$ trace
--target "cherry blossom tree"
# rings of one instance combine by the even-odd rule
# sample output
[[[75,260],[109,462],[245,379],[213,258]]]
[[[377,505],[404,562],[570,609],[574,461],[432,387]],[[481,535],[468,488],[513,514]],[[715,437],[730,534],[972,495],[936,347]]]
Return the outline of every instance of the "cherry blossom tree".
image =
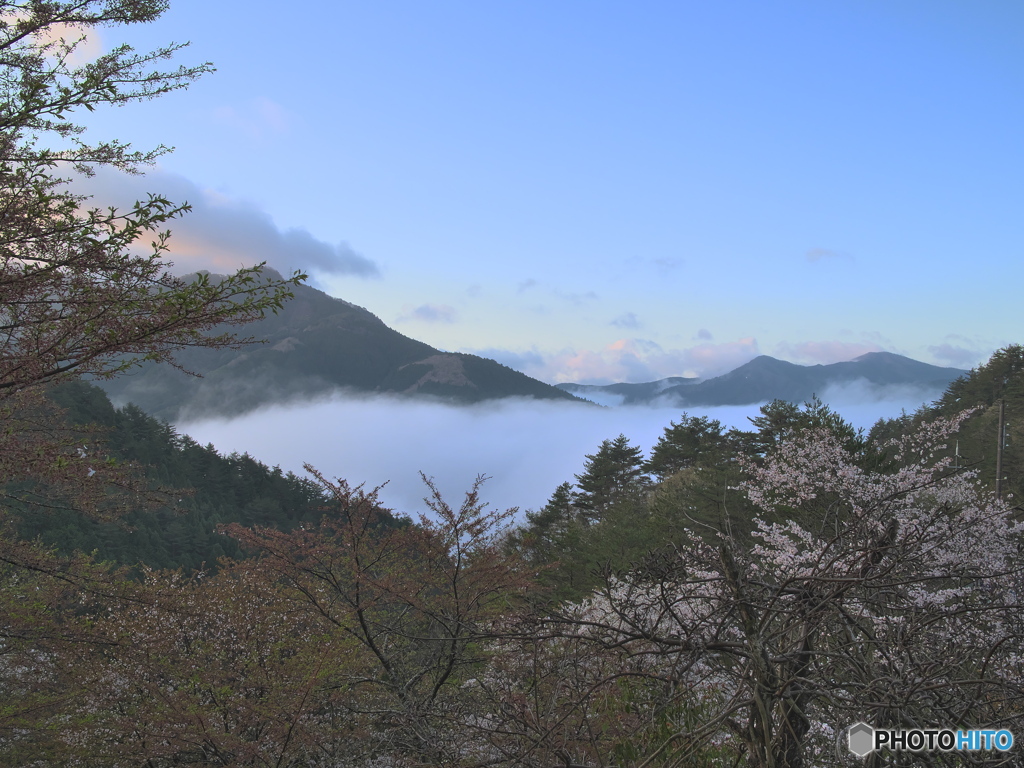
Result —
[[[786,768],[835,763],[845,752],[842,729],[858,720],[896,728],[1020,726],[1024,718],[1020,552],[1022,530],[1009,509],[940,453],[965,415],[926,425],[886,446],[895,465],[887,471],[867,471],[835,432],[811,429],[788,439],[756,463],[748,462],[745,492],[766,516],[756,521],[753,544],[744,545],[726,536],[692,535],[690,543],[630,574],[609,575],[599,592],[544,622],[549,637],[591,642],[597,653],[618,653],[629,662],[619,672],[660,682],[678,707],[677,727],[629,765],[688,765],[712,748],[731,764]],[[926,758],[939,765],[976,757],[935,752]],[[595,756],[572,764],[603,765]]]

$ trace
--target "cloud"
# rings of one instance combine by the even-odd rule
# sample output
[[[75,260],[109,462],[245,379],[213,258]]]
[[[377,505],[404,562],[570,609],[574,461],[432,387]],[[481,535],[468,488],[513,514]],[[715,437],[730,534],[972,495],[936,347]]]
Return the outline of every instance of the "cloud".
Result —
[[[807,261],[814,263],[823,260],[844,260],[853,261],[854,257],[849,253],[842,251],[817,247],[809,250],[805,254]]]
[[[989,356],[989,352],[983,352],[973,347],[944,343],[939,345],[929,346],[928,350],[936,360],[950,367],[968,369],[975,367],[984,362]]]
[[[454,323],[457,318],[457,311],[453,307],[446,305],[431,304],[427,303],[410,309],[406,307],[404,313],[398,318],[398,322],[409,322],[414,321],[430,323]]]
[[[221,106],[214,111],[214,121],[258,143],[265,143],[273,137],[284,135],[290,130],[292,118],[283,106],[266,97],[258,97],[240,106]]]
[[[185,177],[158,170],[143,176],[131,176],[104,168],[93,177],[76,182],[75,189],[94,196],[89,205],[105,207],[111,205],[124,209],[136,200],[144,200],[150,192],[161,194],[176,203],[189,202],[192,206],[192,211],[168,223],[172,233],[168,258],[176,264],[175,272],[184,273],[203,269],[222,273],[265,261],[284,275],[296,270],[325,274],[368,278],[381,276],[377,264],[358,253],[348,243],[331,244],[317,238],[303,228],[280,229],[267,213],[252,203],[203,189]]]
[[[636,314],[632,312],[627,312],[617,317],[610,322],[611,325],[623,328],[631,329],[640,328],[640,323]]]
[[[698,339],[708,341],[712,340],[712,335],[710,331],[704,328],[702,328],[697,331],[696,338]]]
[[[680,259],[668,258],[658,258],[652,260],[652,263],[660,274],[664,275],[674,271],[682,267],[684,262]]]
[[[211,443],[222,453],[247,452],[267,464],[302,474],[305,461],[327,474],[372,487],[387,482],[380,495],[385,504],[400,512],[415,513],[426,511],[422,499],[427,494],[417,472],[435,477],[439,488],[450,503],[458,503],[479,473],[492,477],[482,488],[482,500],[499,508],[539,509],[559,484],[582,472],[586,454],[592,454],[602,441],[623,433],[648,455],[670,421],[679,418],[679,409],[644,407],[599,408],[577,403],[509,399],[462,407],[429,402],[383,397],[346,397],[340,395],[314,403],[266,408],[232,420],[207,420],[177,425],[203,445]],[[903,408],[913,411],[922,400],[876,402],[861,398],[859,407],[838,409],[857,426],[870,427],[880,416],[897,416]],[[750,416],[757,416],[759,405],[689,410],[694,415],[707,415],[728,425],[748,430]]]
[[[749,361],[759,354],[756,339],[748,338],[721,344],[706,343],[682,350],[666,350],[654,341],[637,338],[623,338],[615,341],[598,350],[565,349],[557,352],[545,353],[534,349],[527,353],[493,349],[483,350],[466,350],[495,359],[539,380],[557,383],[566,382],[596,384],[623,382],[635,383],[658,380],[672,376],[696,376],[708,378],[727,372]]]
[[[596,300],[600,297],[592,290],[582,293],[577,293],[567,292],[560,290],[555,290],[554,295],[577,306],[581,305],[586,302]]]
[[[539,281],[529,278],[517,284],[517,293],[521,294],[528,290],[536,287],[540,285]]]
[[[687,364],[682,375],[695,375],[706,379],[726,373],[748,362],[761,354],[756,339],[752,337],[744,337],[736,341],[716,344],[708,343],[695,346],[684,351],[684,357]]]
[[[834,341],[812,341],[793,344],[784,342],[777,345],[774,354],[779,357],[800,364],[827,364],[848,361],[867,353],[872,352],[883,351],[879,344],[869,343]]]
[[[87,30],[65,24],[57,23],[48,26],[38,32],[37,36],[46,44],[54,46],[53,54],[61,44],[72,46],[72,50],[67,57],[67,63],[74,67],[80,66],[93,61],[103,53],[104,47],[100,34],[95,28]],[[13,20],[25,15],[21,12],[16,12],[13,16]]]

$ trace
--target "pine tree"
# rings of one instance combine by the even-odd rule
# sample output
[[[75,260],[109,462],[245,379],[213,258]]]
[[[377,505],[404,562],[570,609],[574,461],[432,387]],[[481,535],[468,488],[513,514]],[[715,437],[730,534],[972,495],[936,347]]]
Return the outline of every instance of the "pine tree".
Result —
[[[855,428],[816,396],[801,406],[777,398],[760,409],[760,416],[749,418],[757,432],[737,432],[732,435],[744,453],[754,456],[763,456],[772,449],[791,440],[808,429],[823,429],[836,436],[847,451],[858,452],[864,448],[865,442],[863,431]]]
[[[608,508],[619,502],[641,496],[649,484],[645,474],[642,449],[631,445],[623,433],[613,440],[604,440],[595,454],[587,455],[583,474],[575,475],[579,490],[574,494],[573,501],[583,519],[592,522],[599,520]]]
[[[729,441],[723,432],[723,426],[720,421],[711,419],[705,416],[690,416],[684,412],[679,422],[671,422],[653,449],[650,460],[644,466],[645,471],[664,479],[682,470],[700,463],[705,464],[716,464],[722,461],[729,447]]]

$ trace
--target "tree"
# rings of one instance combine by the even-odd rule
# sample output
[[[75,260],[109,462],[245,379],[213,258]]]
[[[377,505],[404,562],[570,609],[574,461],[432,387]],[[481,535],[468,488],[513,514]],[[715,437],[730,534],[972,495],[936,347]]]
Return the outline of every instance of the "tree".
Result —
[[[95,622],[105,643],[90,649],[84,671],[93,675],[91,684],[79,686],[58,739],[63,743],[61,758],[82,752],[105,766],[166,766],[188,764],[274,768],[304,768],[353,737],[335,705],[341,694],[338,682],[354,664],[355,643],[342,635],[322,632],[295,613],[290,595],[255,563],[226,563],[216,575],[184,578],[179,571],[145,572],[145,582],[133,585],[134,599],[118,601]]]
[[[223,329],[223,325],[249,322],[279,309],[303,276],[297,273],[287,280],[264,279],[259,265],[218,280],[201,274],[185,281],[167,272],[168,233],[162,226],[189,209],[154,194],[126,211],[88,207],[88,198],[69,190],[71,175],[87,176],[104,166],[135,173],[168,150],[164,147],[139,152],[121,140],[85,141],[85,126],[73,120],[75,113],[146,100],[184,87],[213,68],[208,64],[163,71],[157,66],[184,47],[176,44],[141,55],[125,44],[86,63],[79,63],[88,33],[103,26],[150,22],[167,8],[162,0],[16,0],[0,4],[0,427],[0,468],[4,479],[41,478],[75,489],[96,475],[117,484],[91,440],[60,437],[61,419],[39,415],[32,423],[22,417],[28,410],[40,415],[48,406],[33,393],[53,383],[78,376],[111,377],[145,360],[172,362],[174,351],[193,346],[224,346],[244,342]],[[30,466],[21,461],[28,451],[35,457]],[[147,251],[141,247],[145,239],[152,239]]]
[[[525,512],[526,524],[511,535],[510,544],[518,549],[533,563],[549,563],[554,553],[562,548],[564,538],[572,527],[578,523],[573,501],[572,484],[564,482],[557,487],[544,507],[538,511],[529,511]]]
[[[145,100],[184,87],[213,68],[208,64],[162,72],[154,66],[183,48],[178,44],[140,55],[125,44],[87,63],[74,64],[89,31],[100,26],[154,21],[167,7],[158,0],[76,0],[72,2],[4,2],[0,12],[0,252],[0,397],[75,375],[113,376],[142,360],[170,361],[174,350],[189,346],[221,346],[236,342],[229,333],[208,337],[205,332],[223,323],[246,323],[280,307],[300,275],[286,281],[262,280],[259,267],[246,268],[220,281],[201,274],[188,282],[171,276],[161,258],[167,249],[168,233],[158,231],[167,221],[189,209],[154,195],[125,212],[84,207],[88,198],[69,192],[67,172],[89,175],[102,165],[134,173],[166,151],[165,146],[143,153],[118,140],[89,143],[83,140],[84,126],[71,120],[74,111]],[[142,237],[154,237],[147,256],[135,253]],[[48,137],[58,148],[39,146]]]
[[[934,411],[940,415],[948,416],[966,408],[992,405],[1002,398],[1020,401],[1024,395],[1024,346],[1018,344],[1005,347],[996,351],[987,362],[951,383],[943,394],[934,404]]]
[[[923,426],[890,446],[903,464],[897,471],[865,470],[840,436],[827,429],[809,429],[781,443],[757,463],[748,459],[746,493],[765,515],[756,522],[754,543],[746,544],[726,535],[715,541],[696,534],[658,568],[608,578],[590,599],[568,607],[547,623],[550,636],[587,639],[603,652],[621,651],[635,675],[664,681],[689,716],[649,751],[643,765],[685,766],[711,746],[722,751],[724,764],[744,764],[760,768],[798,768],[829,761],[844,727],[862,720],[880,727],[1019,728],[1024,721],[1024,689],[1018,673],[1024,638],[1021,615],[1024,568],[1019,560],[1024,531],[1005,504],[993,500],[969,472],[958,471],[950,458],[934,458],[966,415]],[[933,765],[953,765],[970,755],[937,752],[926,755]],[[874,754],[868,765],[879,765],[891,756],[900,765],[922,758],[916,754]],[[794,511],[787,523],[772,521]]]
[[[465,723],[478,717],[471,683],[489,656],[488,643],[499,636],[503,617],[521,605],[532,579],[517,557],[502,550],[501,541],[514,510],[489,511],[479,498],[480,477],[458,508],[448,505],[428,478],[430,516],[424,514],[417,524],[399,524],[377,504],[375,492],[365,493],[341,480],[331,483],[310,466],[306,467],[333,497],[319,526],[287,532],[229,525],[224,530],[243,544],[260,552],[259,571],[277,580],[292,602],[295,618],[313,631],[351,642],[360,650],[361,663],[334,682],[345,694],[335,702],[340,718],[365,735],[346,744],[347,765],[452,765],[489,765],[493,762],[476,760],[477,743]]]
[[[738,443],[741,451],[752,456],[760,456],[809,429],[825,429],[837,436],[850,451],[859,451],[865,446],[862,431],[855,428],[816,396],[810,400],[801,406],[785,401],[776,399],[761,407],[759,416],[748,418],[757,431],[753,432],[733,431],[730,437]]]
[[[171,362],[175,351],[192,346],[221,346],[242,343],[223,326],[251,321],[281,307],[303,275],[284,280],[264,278],[259,265],[219,280],[202,274],[186,281],[169,274],[167,222],[189,209],[154,194],[124,211],[90,207],[88,198],[71,190],[70,181],[104,167],[135,173],[168,150],[137,151],[120,140],[87,141],[75,114],[145,100],[179,89],[213,69],[209,64],[162,71],[158,65],[183,47],[177,44],[139,55],[125,44],[84,63],[86,35],[102,26],[152,22],[168,7],[162,0],[11,0],[0,3],[0,485],[22,501],[114,514],[125,509],[123,492],[145,493],[147,484],[97,446],[97,432],[68,426],[60,410],[44,396],[49,386],[78,376],[113,377],[144,360]],[[61,702],[61,687],[72,696],[81,689],[74,672],[84,675],[88,665],[75,662],[89,656],[101,644],[88,622],[80,621],[77,593],[95,595],[98,579],[80,558],[67,560],[39,547],[18,541],[0,508],[0,601],[11,607],[0,613],[0,654],[16,654],[0,660],[4,700],[12,702],[2,717],[14,716],[13,734],[26,733],[21,724]],[[36,708],[17,675],[43,666],[34,690],[57,696]],[[52,666],[71,659],[62,678]],[[58,730],[59,716],[48,724],[51,731]],[[43,753],[28,747],[32,760]]]
[[[595,454],[587,455],[583,473],[575,476],[579,489],[572,500],[583,518],[592,522],[601,518],[602,514],[613,504],[637,498],[647,486],[643,468],[642,448],[631,445],[623,433],[613,440],[604,440]]]
[[[644,469],[662,479],[699,463],[713,466],[724,459],[729,447],[729,441],[724,433],[721,422],[704,416],[693,416],[683,413],[679,423],[671,422],[653,449],[651,456]]]

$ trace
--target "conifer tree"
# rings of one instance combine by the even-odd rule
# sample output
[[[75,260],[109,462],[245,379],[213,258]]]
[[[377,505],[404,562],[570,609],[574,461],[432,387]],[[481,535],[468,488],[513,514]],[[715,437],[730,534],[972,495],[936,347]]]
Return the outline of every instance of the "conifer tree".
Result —
[[[722,460],[728,449],[729,441],[723,432],[723,426],[720,421],[703,416],[690,416],[684,412],[679,422],[671,422],[653,449],[651,457],[644,467],[646,471],[663,479],[698,463],[717,463]]]
[[[642,449],[631,445],[625,434],[620,434],[616,439],[603,441],[595,454],[587,455],[583,474],[575,475],[579,490],[574,494],[573,501],[583,519],[592,522],[599,520],[607,509],[619,502],[640,496],[648,484],[644,471]]]

